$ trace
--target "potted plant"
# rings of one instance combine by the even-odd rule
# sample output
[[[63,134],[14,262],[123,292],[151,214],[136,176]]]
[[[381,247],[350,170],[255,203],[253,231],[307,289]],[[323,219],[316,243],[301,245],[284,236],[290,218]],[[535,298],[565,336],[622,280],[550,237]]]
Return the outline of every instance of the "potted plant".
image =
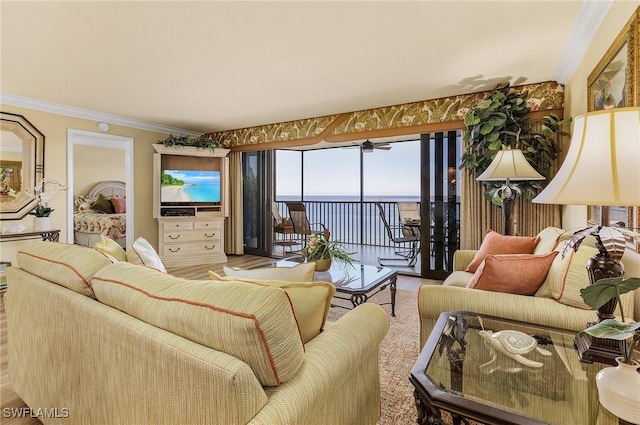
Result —
[[[352,265],[353,261],[350,256],[355,253],[351,253],[346,250],[339,241],[335,240],[331,241],[327,232],[321,235],[314,234],[310,236],[308,244],[302,251],[302,255],[309,261],[316,261],[316,271],[325,271],[330,268],[332,260],[340,260],[345,265]]]
[[[581,290],[581,296],[586,304],[596,309],[614,299],[618,301],[622,322],[615,319],[606,319],[591,326],[580,333],[589,335],[593,337],[611,339],[619,341],[621,356],[615,359],[619,366],[603,368],[596,376],[596,383],[601,404],[608,410],[620,418],[630,422],[636,421],[640,416],[640,374],[638,370],[640,363],[634,359],[635,353],[634,349],[640,340],[640,322],[625,322],[623,305],[619,302],[621,295],[640,288],[640,278],[605,278]]]
[[[44,178],[39,182],[38,182],[32,191],[28,190],[28,192],[33,192],[37,201],[37,205],[35,209],[28,214],[35,216],[34,217],[34,230],[48,230],[52,228],[50,218],[50,214],[55,210],[47,206],[49,202],[57,192],[68,190],[66,186],[62,181],[53,179]],[[47,185],[54,186],[47,191]]]
[[[187,136],[174,136],[171,134],[165,139],[160,141],[163,145],[168,147],[181,146],[185,146],[201,148],[207,148],[211,150],[217,148],[221,148],[224,146],[219,142],[208,137],[201,136],[197,138],[190,138]]]
[[[511,90],[508,83],[498,87],[487,97],[466,113],[464,123],[467,129],[463,137],[467,144],[462,154],[460,168],[468,168],[477,176],[486,170],[497,152],[506,148],[521,149],[526,158],[538,172],[548,179],[552,163],[561,153],[561,148],[556,141],[555,135],[568,135],[560,128],[565,122],[552,113],[542,119],[541,132],[536,132],[526,127],[527,115],[530,109],[526,100],[528,92],[517,93]],[[504,191],[499,184],[486,183],[485,197],[496,205],[501,206],[503,196],[514,197],[521,192],[527,199],[532,199],[541,187],[541,183],[534,181],[524,181],[517,184],[511,184],[511,191]]]

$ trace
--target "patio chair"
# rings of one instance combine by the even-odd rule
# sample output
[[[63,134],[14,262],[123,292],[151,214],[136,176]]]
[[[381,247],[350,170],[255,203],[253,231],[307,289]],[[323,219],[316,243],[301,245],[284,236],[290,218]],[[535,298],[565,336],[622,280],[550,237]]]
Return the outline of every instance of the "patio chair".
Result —
[[[323,234],[326,228],[323,223],[309,223],[308,217],[307,217],[305,204],[302,202],[295,202],[291,201],[286,203],[289,212],[289,216],[293,225],[293,232],[302,236],[303,236],[305,247],[307,243],[308,237],[313,234]]]
[[[376,203],[380,217],[383,223],[388,236],[391,241],[400,247],[400,249],[396,250],[397,257],[378,258],[378,262],[381,266],[390,265],[382,262],[391,261],[396,262],[400,261],[407,262],[407,267],[414,267],[417,259],[417,255],[420,250],[419,246],[420,242],[420,237],[415,235],[405,236],[396,235],[396,233],[401,233],[402,225],[391,226],[388,221],[385,213],[384,208],[381,204]],[[407,249],[407,243],[409,246]],[[396,232],[398,230],[401,232]]]

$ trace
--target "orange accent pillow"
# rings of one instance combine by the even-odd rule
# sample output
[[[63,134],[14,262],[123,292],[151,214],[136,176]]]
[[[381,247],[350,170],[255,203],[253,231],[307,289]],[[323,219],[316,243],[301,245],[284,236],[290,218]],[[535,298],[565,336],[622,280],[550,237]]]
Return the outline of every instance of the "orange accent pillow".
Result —
[[[467,288],[523,295],[534,295],[542,285],[558,252],[554,251],[549,253],[540,255],[526,254],[487,255],[468,284]]]
[[[504,236],[492,230],[487,229],[485,237],[480,248],[469,265],[466,267],[465,271],[474,273],[488,254],[533,254],[534,250],[540,239],[539,237]]]

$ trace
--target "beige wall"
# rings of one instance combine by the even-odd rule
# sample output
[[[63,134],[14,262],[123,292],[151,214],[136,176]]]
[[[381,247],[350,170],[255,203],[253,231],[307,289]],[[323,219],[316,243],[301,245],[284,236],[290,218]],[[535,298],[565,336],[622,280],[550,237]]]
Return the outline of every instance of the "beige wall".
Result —
[[[135,221],[134,225],[135,237],[141,236],[157,247],[157,222],[152,217],[152,169],[153,149],[152,144],[166,138],[167,134],[137,129],[115,125],[111,125],[108,134],[134,138],[134,197]],[[23,115],[45,136],[45,177],[67,181],[67,156],[66,152],[67,134],[67,129],[75,129],[87,131],[98,132],[97,121],[88,120],[7,105],[0,105],[0,109],[4,112]],[[54,226],[61,229],[60,240],[67,243],[67,214],[72,214],[67,210],[66,193],[54,198],[49,205],[56,210],[51,215]],[[17,250],[26,244],[22,242],[15,242],[7,243],[3,242],[0,257],[1,261],[14,261]],[[22,221],[27,227],[31,227],[33,216],[26,216]],[[3,227],[16,222],[11,221],[0,223]]]
[[[76,145],[73,149],[73,169],[74,179],[73,186],[74,196],[87,194],[90,189],[97,183],[108,180],[113,180],[126,181],[125,155],[125,151],[121,149],[113,149],[82,145]]]
[[[587,79],[589,75],[603,56],[634,12],[640,5],[640,1],[622,1],[618,0],[614,4],[595,36],[589,48],[574,74],[565,86],[565,117],[574,117],[587,112]],[[586,226],[587,214],[587,208],[583,206],[565,206],[563,210],[563,228]]]

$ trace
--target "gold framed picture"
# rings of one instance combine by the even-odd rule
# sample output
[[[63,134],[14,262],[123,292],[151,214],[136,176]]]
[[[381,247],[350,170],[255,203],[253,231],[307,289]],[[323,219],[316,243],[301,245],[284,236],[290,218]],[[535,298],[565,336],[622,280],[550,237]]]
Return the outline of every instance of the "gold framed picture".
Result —
[[[629,106],[637,106],[639,102],[638,95],[639,65],[640,19],[640,8],[638,8],[619,34],[605,54],[588,77],[587,83],[588,111],[592,111]]]
[[[640,44],[640,7],[638,7],[587,79],[588,112],[599,110],[640,105]],[[640,207],[611,207],[589,206],[587,220],[590,225],[596,224],[609,225],[622,225],[633,230],[640,231]],[[621,216],[619,211],[626,211],[626,216]]]

